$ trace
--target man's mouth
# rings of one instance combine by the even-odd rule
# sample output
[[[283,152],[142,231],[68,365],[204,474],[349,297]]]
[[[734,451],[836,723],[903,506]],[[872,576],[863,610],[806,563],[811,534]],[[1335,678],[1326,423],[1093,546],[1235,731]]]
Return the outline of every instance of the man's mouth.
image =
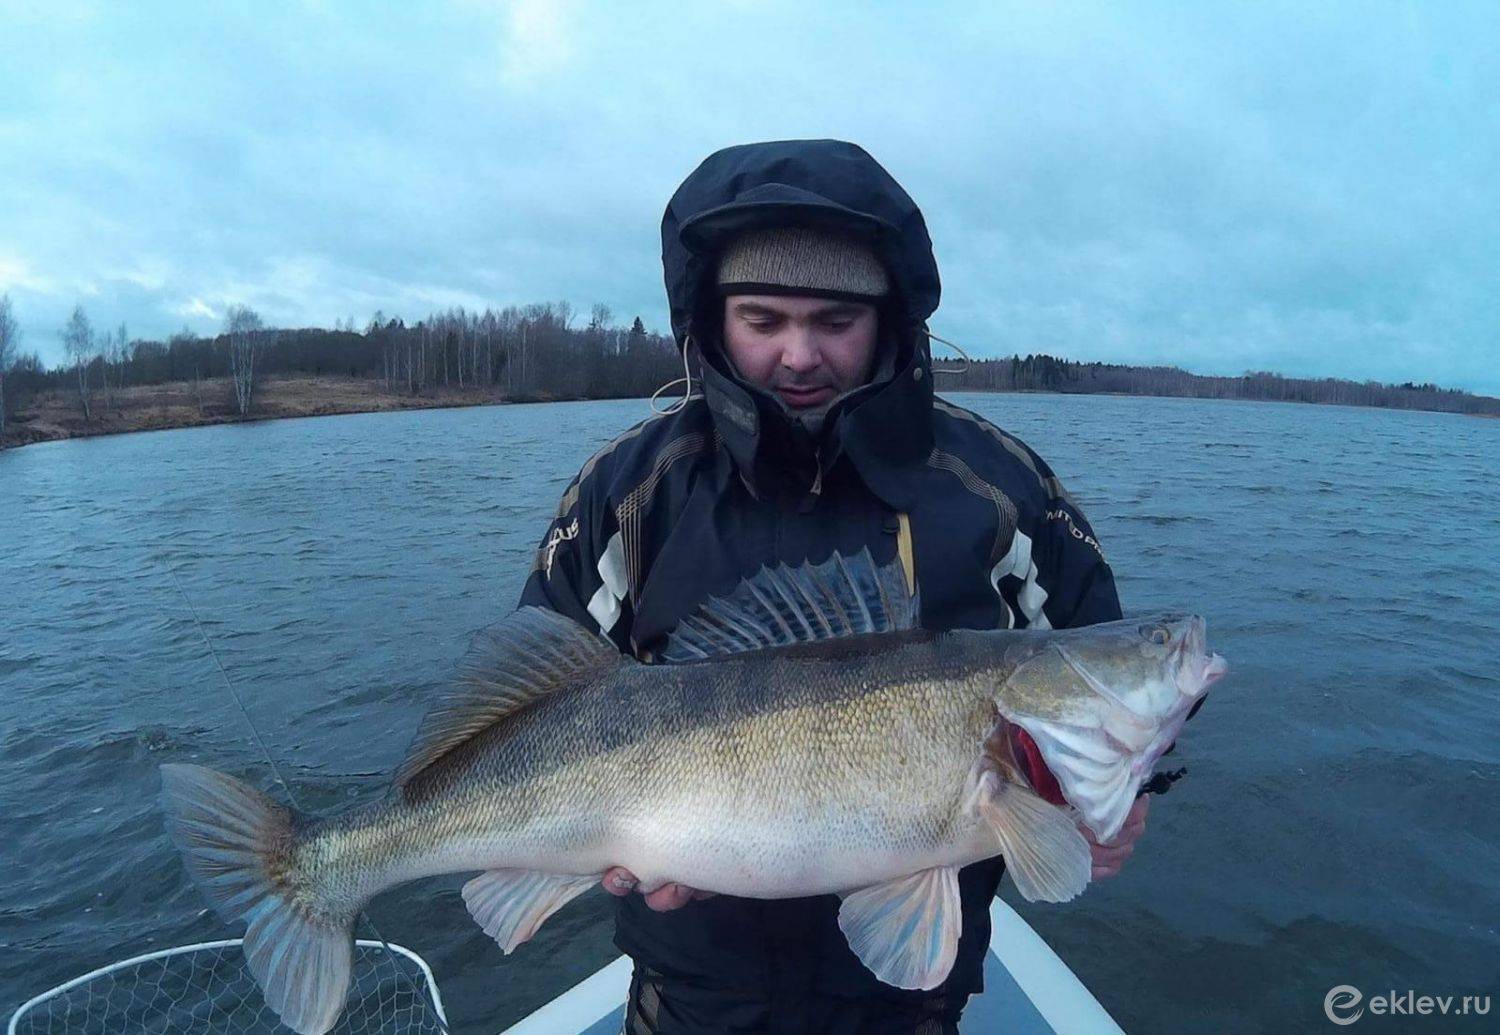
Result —
[[[790,386],[781,386],[776,389],[777,393],[788,406],[794,408],[804,408],[820,405],[831,400],[834,394],[832,388],[827,386],[810,387]]]

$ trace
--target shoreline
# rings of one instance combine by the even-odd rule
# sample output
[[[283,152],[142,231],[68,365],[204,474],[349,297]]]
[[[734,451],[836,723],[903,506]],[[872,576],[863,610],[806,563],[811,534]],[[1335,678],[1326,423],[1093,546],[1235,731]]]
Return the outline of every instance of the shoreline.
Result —
[[[436,389],[415,396],[387,391],[379,381],[312,376],[268,380],[258,387],[251,414],[240,416],[234,409],[230,384],[222,378],[117,389],[113,408],[97,390],[92,401],[93,419],[84,421],[76,394],[62,391],[47,392],[7,419],[3,449],[50,442],[219,425],[365,413],[569,401],[548,395],[509,395],[501,391],[470,389]]]
[[[75,439],[228,424],[380,412],[577,401],[615,396],[576,397],[541,394],[512,395],[496,390],[438,388],[416,395],[387,391],[380,381],[311,375],[268,380],[259,386],[252,414],[241,417],[233,407],[231,386],[226,378],[123,388],[116,391],[112,407],[100,391],[93,398],[93,419],[84,421],[75,394],[57,389],[38,396],[27,408],[9,416],[1,449]],[[1098,394],[1107,396],[1199,399],[1209,397],[1120,392],[1098,393],[1062,393],[1027,390],[1012,392],[978,389],[956,389],[981,394]],[[1330,405],[1369,409],[1403,409],[1395,407],[1369,407],[1346,403],[1321,403],[1290,400],[1232,398],[1219,400],[1233,402],[1281,402],[1310,406]],[[1500,414],[1429,410],[1412,410],[1500,420]]]

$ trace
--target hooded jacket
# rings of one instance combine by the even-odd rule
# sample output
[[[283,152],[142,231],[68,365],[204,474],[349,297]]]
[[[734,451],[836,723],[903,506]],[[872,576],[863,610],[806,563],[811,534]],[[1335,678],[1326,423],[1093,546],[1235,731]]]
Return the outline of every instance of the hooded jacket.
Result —
[[[924,326],[940,300],[938,272],[923,217],[908,195],[873,158],[853,144],[827,140],[762,143],[729,148],[708,157],[672,197],[663,220],[663,266],[678,346],[700,356],[701,390],[674,413],[645,420],[594,454],[570,484],[542,541],[521,603],[551,607],[610,637],[622,650],[648,661],[677,622],[766,565],[803,563],[868,548],[877,562],[899,561],[922,600],[921,623],[931,629],[1082,625],[1121,617],[1114,580],[1091,528],[1045,462],[1023,443],[968,411],[934,397]],[[815,428],[793,418],[775,396],[741,381],[717,348],[723,306],[714,289],[715,253],[730,237],[744,229],[782,223],[818,224],[865,236],[889,268],[896,291],[881,313],[883,359],[873,382],[839,399]],[[836,922],[837,896],[767,902],[719,895],[668,913],[653,913],[636,894],[619,900],[616,940],[620,948],[669,983],[742,991],[785,1006],[786,1030],[797,1030],[794,1003],[814,995],[949,1003],[951,1012],[980,987],[989,934],[988,906],[1004,870],[999,857],[962,869],[963,932],[951,977],[935,992],[911,993],[879,984],[851,952]]]

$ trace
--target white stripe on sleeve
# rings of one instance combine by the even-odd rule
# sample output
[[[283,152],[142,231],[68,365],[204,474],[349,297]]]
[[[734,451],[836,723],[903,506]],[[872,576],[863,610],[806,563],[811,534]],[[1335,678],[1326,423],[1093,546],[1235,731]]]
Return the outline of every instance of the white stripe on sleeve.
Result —
[[[616,532],[609,541],[597,565],[602,582],[588,603],[587,610],[599,625],[601,633],[608,634],[619,620],[628,586],[625,570],[623,544],[620,533]]]
[[[1049,594],[1038,582],[1039,570],[1032,556],[1033,541],[1021,530],[1017,529],[1007,554],[995,565],[990,574],[990,583],[1007,608],[1007,627],[1014,626],[1014,619],[1001,591],[1000,582],[1006,575],[1022,579],[1024,584],[1017,595],[1017,601],[1029,627],[1048,629],[1052,627],[1042,608]]]

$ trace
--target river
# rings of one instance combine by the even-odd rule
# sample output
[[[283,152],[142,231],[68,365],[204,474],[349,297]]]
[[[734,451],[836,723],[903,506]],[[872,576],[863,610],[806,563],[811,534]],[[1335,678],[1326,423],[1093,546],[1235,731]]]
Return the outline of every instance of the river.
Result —
[[[1210,641],[1234,666],[1172,756],[1189,775],[1152,806],[1147,833],[1123,874],[1065,906],[1018,906],[1129,1031],[1295,1030],[1323,1023],[1323,995],[1338,983],[1373,992],[1500,993],[1500,422],[1429,413],[1200,400],[1026,395],[955,396],[1039,450],[1085,508],[1115,569],[1127,612],[1188,607],[1209,617]],[[572,474],[598,446],[648,413],[640,400],[386,413],[223,426],[44,444],[0,453],[0,1011],[108,960],[179,943],[239,935],[204,910],[166,838],[155,803],[160,762],[193,760],[242,775],[275,792],[266,763],[199,636],[191,606],[300,800],[322,811],[380,795],[432,694],[474,631],[512,608],[542,532]],[[466,916],[454,877],[411,885],[377,898],[370,911],[384,936],[416,949],[433,965],[457,1033],[494,1032],[612,958],[607,899],[597,891],[568,907],[509,959]]]

